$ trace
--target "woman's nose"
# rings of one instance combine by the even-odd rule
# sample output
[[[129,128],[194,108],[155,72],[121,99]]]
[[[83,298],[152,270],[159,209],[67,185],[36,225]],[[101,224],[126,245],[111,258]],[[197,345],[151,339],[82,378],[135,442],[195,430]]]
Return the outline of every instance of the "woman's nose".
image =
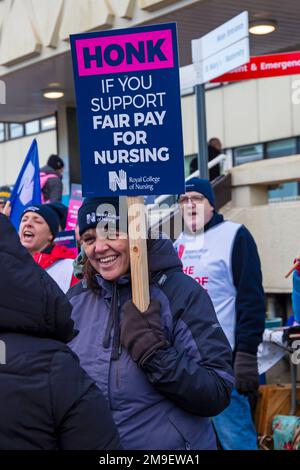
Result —
[[[103,239],[98,237],[97,238],[95,246],[95,251],[99,253],[103,253],[107,251],[109,249],[109,245],[107,239]]]

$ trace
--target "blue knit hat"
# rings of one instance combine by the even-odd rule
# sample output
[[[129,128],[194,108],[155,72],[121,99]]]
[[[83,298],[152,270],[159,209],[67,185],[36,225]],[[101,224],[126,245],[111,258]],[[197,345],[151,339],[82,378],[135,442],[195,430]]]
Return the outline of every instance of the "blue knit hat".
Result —
[[[26,207],[24,211],[23,210],[22,218],[24,214],[28,212],[32,212],[36,213],[42,217],[46,222],[54,238],[56,238],[59,228],[59,218],[56,212],[47,204],[38,204]]]
[[[201,193],[202,195],[206,197],[212,206],[215,207],[215,198],[213,190],[210,181],[206,179],[203,179],[195,177],[193,178],[192,178],[186,182],[186,192],[192,192],[192,191]]]
[[[65,230],[68,212],[68,207],[63,204],[63,203],[55,201],[56,202],[53,202],[47,203],[48,207],[49,207],[56,213],[58,217],[60,222],[60,226],[62,230]]]
[[[83,203],[78,212],[78,224],[80,237],[87,229],[96,228],[100,222],[105,227],[106,226],[114,227],[115,230],[119,230],[127,234],[127,207],[126,198],[122,197],[96,197],[94,198],[86,198]]]

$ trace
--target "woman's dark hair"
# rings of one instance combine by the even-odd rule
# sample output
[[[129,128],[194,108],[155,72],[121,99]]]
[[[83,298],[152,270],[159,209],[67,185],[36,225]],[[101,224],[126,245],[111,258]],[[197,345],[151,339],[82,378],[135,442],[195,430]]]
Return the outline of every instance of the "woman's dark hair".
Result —
[[[95,269],[91,264],[87,257],[85,257],[85,259],[83,267],[83,275],[87,283],[88,290],[89,289],[96,294],[99,294],[100,288],[95,277],[98,273]]]

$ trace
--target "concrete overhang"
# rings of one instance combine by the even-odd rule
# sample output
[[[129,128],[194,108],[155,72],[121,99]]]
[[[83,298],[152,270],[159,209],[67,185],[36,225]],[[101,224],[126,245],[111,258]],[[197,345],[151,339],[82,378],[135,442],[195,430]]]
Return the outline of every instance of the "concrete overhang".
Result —
[[[300,181],[300,155],[293,155],[293,156],[274,158],[261,161],[253,162],[234,167],[231,171],[232,179],[232,187],[247,186],[268,186],[277,185],[293,181]]]
[[[191,63],[191,40],[202,36],[244,10],[248,10],[250,19],[269,18],[276,20],[278,27],[274,33],[266,36],[250,38],[251,55],[255,55],[300,49],[299,29],[300,7],[300,0],[285,0],[283,9],[282,2],[271,0],[198,0],[157,0],[133,1],[105,0],[105,4],[109,6],[112,12],[108,17],[110,24],[95,27],[95,17],[88,18],[87,0],[56,0],[57,16],[54,15],[53,4],[45,0],[35,0],[31,3],[35,6],[32,13],[29,7],[26,23],[27,38],[31,27],[38,36],[32,36],[40,47],[32,47],[34,54],[21,55],[17,61],[9,61],[6,66],[0,64],[0,78],[5,82],[7,89],[7,105],[0,105],[0,121],[11,121],[20,122],[46,115],[57,110],[59,104],[74,106],[75,104],[69,44],[61,31],[81,32],[94,29],[111,29],[129,27],[145,24],[176,21],[178,28],[180,64],[185,65]],[[2,24],[1,47],[5,49],[7,40],[7,47],[12,48],[18,45],[22,49],[25,20],[23,15],[7,20],[7,15],[0,18]],[[58,102],[53,103],[45,100],[42,96],[41,90],[48,87],[50,82],[58,82],[66,91],[65,97]],[[0,5],[10,5],[24,9],[25,0],[3,0]],[[74,6],[77,2],[86,14],[86,19],[79,20],[79,13]],[[13,26],[4,33],[4,25],[6,21]],[[85,25],[85,29],[81,29],[76,24]],[[73,25],[71,12],[74,18]],[[90,28],[86,25],[91,22]],[[46,29],[41,28],[45,24]]]

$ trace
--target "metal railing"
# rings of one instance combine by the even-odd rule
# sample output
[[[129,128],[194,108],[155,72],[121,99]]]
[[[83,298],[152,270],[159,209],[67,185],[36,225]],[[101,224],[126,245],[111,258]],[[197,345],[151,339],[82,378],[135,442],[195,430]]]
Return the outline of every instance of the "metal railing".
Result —
[[[231,166],[231,159],[230,155],[222,153],[209,162],[208,163],[208,169],[212,168],[221,163],[221,174],[224,174]],[[176,195],[161,195],[157,197],[156,196],[154,204],[149,204],[149,209],[155,210],[155,206],[159,206],[161,204],[166,204],[171,205],[176,202]],[[195,177],[199,177],[199,170],[197,170],[194,172],[185,179],[186,182]]]
[[[177,204],[177,195],[161,195],[155,198],[155,203],[146,205],[147,210],[148,214],[148,219],[149,227],[151,227],[155,230],[160,230],[168,220],[172,219],[174,220],[179,214],[179,208]],[[224,174],[231,166],[231,154],[220,154],[215,158],[208,163],[208,167],[209,169],[221,163],[221,174],[225,175]],[[187,177],[185,181],[189,181],[192,177],[199,177],[199,170],[197,170]],[[217,184],[224,179],[224,176],[220,176],[214,180]],[[231,177],[230,180],[228,184],[231,186]]]

